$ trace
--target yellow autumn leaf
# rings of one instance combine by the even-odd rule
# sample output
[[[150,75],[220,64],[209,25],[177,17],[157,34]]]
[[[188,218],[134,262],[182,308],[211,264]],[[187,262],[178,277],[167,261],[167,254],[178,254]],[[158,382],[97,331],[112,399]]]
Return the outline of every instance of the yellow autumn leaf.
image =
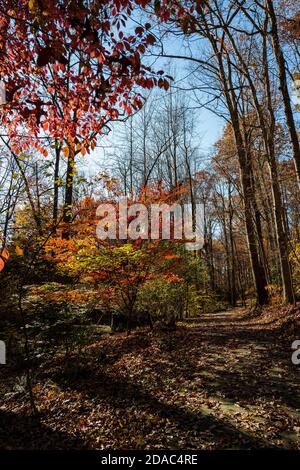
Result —
[[[69,155],[69,147],[64,147],[63,150],[64,156],[67,158]]]
[[[15,252],[17,256],[24,256],[24,251],[21,247],[17,245],[15,249]]]
[[[32,13],[36,13],[37,11],[37,1],[35,0],[29,0],[29,4],[28,4],[30,12]]]

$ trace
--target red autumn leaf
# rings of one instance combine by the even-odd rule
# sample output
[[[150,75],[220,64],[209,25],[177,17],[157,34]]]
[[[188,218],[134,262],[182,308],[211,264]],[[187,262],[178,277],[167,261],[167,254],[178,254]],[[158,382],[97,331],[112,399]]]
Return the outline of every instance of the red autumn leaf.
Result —
[[[135,30],[136,35],[140,36],[141,35],[143,34],[144,30],[144,28],[139,26],[139,28],[138,26]]]
[[[156,40],[154,36],[151,34],[149,34],[146,38],[146,40],[147,44],[151,45],[155,44]]]
[[[52,48],[48,46],[41,50],[40,51],[37,60],[37,65],[41,67],[45,66],[46,65],[51,62],[53,63],[54,52]]]

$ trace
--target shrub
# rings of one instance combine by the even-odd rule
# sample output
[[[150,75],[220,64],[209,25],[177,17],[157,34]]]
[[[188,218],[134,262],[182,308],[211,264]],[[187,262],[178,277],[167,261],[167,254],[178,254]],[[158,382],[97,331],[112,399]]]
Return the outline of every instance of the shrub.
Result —
[[[185,288],[184,285],[178,282],[171,282],[163,277],[160,277],[153,280],[149,280],[143,285],[139,291],[137,299],[137,312],[141,313],[145,315],[149,315],[153,323],[159,321],[171,325],[175,324],[176,321],[183,316],[185,304],[184,293]]]

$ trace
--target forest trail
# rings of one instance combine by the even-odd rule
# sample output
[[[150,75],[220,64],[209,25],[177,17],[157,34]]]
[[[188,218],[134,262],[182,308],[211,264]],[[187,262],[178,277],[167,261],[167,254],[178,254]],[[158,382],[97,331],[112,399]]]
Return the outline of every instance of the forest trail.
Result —
[[[87,358],[79,357],[74,358],[73,368],[63,369],[61,357],[56,357],[47,363],[42,364],[36,377],[35,393],[42,415],[42,430],[35,428],[24,407],[24,395],[6,391],[0,413],[7,423],[0,432],[0,447],[9,445],[9,439],[16,447],[39,448],[154,449],[244,449],[273,447],[294,449],[300,447],[300,381],[299,368],[292,365],[290,344],[279,336],[271,323],[248,317],[243,309],[203,315],[200,319],[183,321],[174,332],[135,330],[129,338],[123,333],[102,336],[99,342],[89,345]]]
[[[272,319],[268,321],[253,317],[243,308],[236,308],[223,312],[206,314],[189,325],[196,341],[197,336],[200,342],[199,351],[202,357],[198,364],[199,375],[208,396],[208,415],[216,413],[210,411],[215,409],[220,422],[228,422],[244,434],[240,443],[233,443],[233,447],[239,448],[244,444],[252,446],[265,447],[267,442],[276,447],[300,448],[300,378],[299,369],[292,365],[291,358],[291,345],[289,341],[283,338],[278,329],[274,326],[276,322]]]

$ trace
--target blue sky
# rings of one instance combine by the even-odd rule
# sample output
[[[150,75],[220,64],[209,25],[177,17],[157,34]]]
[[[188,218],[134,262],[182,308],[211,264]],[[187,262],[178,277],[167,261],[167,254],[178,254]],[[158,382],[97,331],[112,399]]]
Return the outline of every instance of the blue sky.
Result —
[[[122,147],[122,142],[121,138],[122,134],[121,124],[111,125],[112,130],[109,136],[99,139],[99,145],[88,159],[84,165],[86,172],[91,175],[107,168],[112,155],[116,147]],[[199,116],[197,120],[197,132],[199,136],[200,146],[199,151],[201,155],[210,155],[213,144],[221,137],[224,121],[208,110],[202,107],[199,111]],[[189,86],[188,80],[184,78],[188,75],[188,68],[191,61],[180,60],[176,59],[154,58],[150,56],[147,60],[157,70],[161,69],[165,70],[172,69],[170,73],[174,78],[174,84],[176,87],[176,82],[180,80],[180,86],[184,88]],[[173,37],[164,41],[164,50],[166,54],[170,54],[187,55],[187,50],[183,39]],[[202,101],[205,102],[205,96]]]
[[[99,139],[99,146],[93,151],[91,155],[86,157],[84,162],[85,172],[89,174],[90,176],[109,167],[110,161],[115,149],[118,148],[118,151],[122,146],[122,139],[121,141],[122,132],[121,128],[122,124],[114,125],[112,125],[112,130],[109,136]],[[199,135],[200,146],[199,150],[200,154],[205,156],[205,162],[207,163],[206,154],[208,157],[211,153],[213,145],[221,136],[224,122],[221,118],[219,118],[211,112],[203,108],[199,113],[199,117],[197,125],[197,131]]]

